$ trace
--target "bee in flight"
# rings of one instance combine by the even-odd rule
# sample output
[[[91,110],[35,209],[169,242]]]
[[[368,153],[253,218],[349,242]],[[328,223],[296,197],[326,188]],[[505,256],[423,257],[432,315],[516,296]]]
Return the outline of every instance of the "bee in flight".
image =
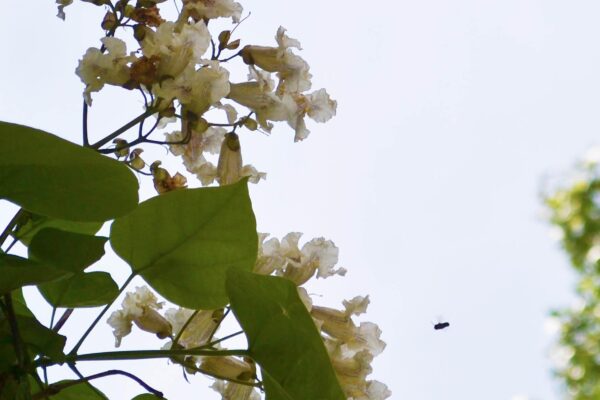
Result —
[[[439,322],[435,324],[434,325],[434,329],[437,330],[441,330],[446,328],[450,326],[450,323],[448,322]]]

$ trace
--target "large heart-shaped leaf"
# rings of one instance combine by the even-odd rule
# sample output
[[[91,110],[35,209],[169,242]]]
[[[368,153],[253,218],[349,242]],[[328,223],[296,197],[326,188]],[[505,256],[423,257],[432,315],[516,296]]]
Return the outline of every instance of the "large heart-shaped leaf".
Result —
[[[102,156],[93,150],[81,147],[51,134],[34,128],[4,122],[0,122],[0,198],[9,200],[32,212],[55,218],[79,221],[105,221],[125,214],[134,208],[138,201],[137,191],[138,187],[136,178],[126,166],[107,157]]]
[[[193,309],[212,309],[224,306],[229,301],[225,291],[225,277],[227,268],[251,270],[255,263],[258,243],[255,218],[251,206],[246,180],[230,185],[218,187],[179,190],[155,197],[141,204],[131,213],[114,221],[110,236],[111,244],[117,254],[122,258],[158,292],[168,300],[181,306]]]
[[[78,307],[95,307],[107,304],[111,302],[118,296],[119,292],[118,286],[107,272],[95,272],[85,273],[81,272],[59,280],[39,285],[38,289],[46,300],[55,307],[77,308]]]
[[[312,319],[297,292],[297,287],[289,280],[278,277],[260,275],[232,269],[228,271],[226,286],[233,312],[247,335],[251,356],[262,368],[267,400],[346,400],[339,384],[322,340]]]
[[[45,264],[12,255],[0,254],[0,293],[7,293],[13,290],[29,285],[52,281],[70,274],[70,272],[45,265]]]
[[[79,272],[100,259],[104,254],[104,245],[108,238],[88,235],[64,231],[52,228],[47,228],[38,232],[33,238],[28,249],[29,253],[29,257],[64,270],[75,272]]]

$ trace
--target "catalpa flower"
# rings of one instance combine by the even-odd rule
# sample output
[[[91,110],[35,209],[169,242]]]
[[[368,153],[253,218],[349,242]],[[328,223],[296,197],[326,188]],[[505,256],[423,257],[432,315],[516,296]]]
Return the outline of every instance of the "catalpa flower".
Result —
[[[94,48],[89,48],[84,55],[75,71],[85,85],[84,97],[88,105],[92,105],[91,93],[101,90],[104,84],[108,84],[120,86],[126,84],[130,79],[130,72],[129,65],[136,57],[126,55],[126,44],[122,40],[112,37],[106,37],[101,40],[107,51],[106,53],[102,53],[100,49]]]
[[[192,348],[201,346],[206,344],[217,327],[221,319],[223,312],[222,310],[203,310],[196,313],[194,317],[188,324],[186,328],[180,336],[177,342],[185,348]],[[166,311],[165,316],[172,326],[174,335],[179,335],[180,331],[192,316],[195,311],[184,308],[177,309],[171,308]]]
[[[165,104],[170,104],[172,100],[177,99],[187,110],[192,112],[199,116],[203,114],[228,94],[230,90],[229,80],[229,72],[217,63],[212,63],[197,70],[191,65],[174,78],[166,79],[158,85],[153,86],[154,93],[159,97],[165,100]]]
[[[240,20],[241,14],[243,10],[242,6],[238,3],[231,0],[183,0],[184,8],[184,13],[186,13],[196,20],[209,19],[213,19],[221,17],[231,17],[234,23],[238,23]]]
[[[160,338],[164,338],[170,336],[172,332],[171,324],[155,310],[161,309],[163,305],[148,288],[144,287],[137,287],[135,291],[127,293],[122,303],[122,309],[112,313],[107,322],[113,329],[113,333],[115,337],[115,347],[119,347],[123,337],[128,335],[131,331],[133,322],[141,329],[148,332],[156,334]]]
[[[301,49],[300,42],[285,35],[286,29],[280,26],[275,37],[279,47],[272,47],[248,45],[243,48],[240,53],[245,63],[249,65],[255,65],[264,70],[270,72],[276,72],[280,80],[279,87],[279,92],[302,92],[311,88],[311,76],[309,72],[309,65],[303,59],[292,52],[291,48]]]
[[[203,55],[210,44],[210,34],[203,21],[192,24],[185,24],[179,28],[174,22],[166,22],[161,24],[156,31],[148,29],[141,43],[142,51],[143,55],[150,59],[154,59],[158,60],[157,73],[159,79],[166,77],[177,78],[190,64],[194,65],[201,62]]]

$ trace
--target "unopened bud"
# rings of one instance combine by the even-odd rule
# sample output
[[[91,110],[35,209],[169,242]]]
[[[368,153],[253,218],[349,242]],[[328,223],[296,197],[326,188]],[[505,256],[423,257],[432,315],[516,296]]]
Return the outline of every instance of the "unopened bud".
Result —
[[[219,50],[222,50],[226,48],[228,44],[229,40],[231,36],[231,31],[227,30],[221,32],[218,36],[219,46],[218,45]]]
[[[118,25],[117,19],[114,13],[113,13],[109,11],[105,16],[101,24],[101,27],[105,30],[111,30],[115,29]]]
[[[144,168],[146,164],[145,164],[144,160],[140,157],[140,155],[143,151],[144,150],[138,148],[133,150],[132,150],[129,157],[130,157],[129,164],[132,168],[136,170],[140,170]]]
[[[159,338],[164,338],[168,337],[172,335],[172,327],[170,323],[160,314],[155,310],[149,307],[145,307],[141,316],[133,321],[139,328],[147,332],[154,333]]]
[[[115,143],[115,153],[119,158],[122,157],[127,157],[129,154],[130,150],[129,145],[127,141],[123,139],[115,139],[114,138],[113,143]]]
[[[234,50],[238,48],[241,42],[240,39],[237,39],[227,44],[226,48],[229,50]]]
[[[238,135],[232,132],[226,134],[222,144],[217,167],[217,179],[220,185],[225,185],[232,184],[238,181],[241,177],[242,160],[241,149]]]
[[[143,41],[146,35],[148,28],[144,25],[142,24],[138,24],[134,26],[134,38],[139,42]]]
[[[199,369],[208,373],[227,379],[242,380],[247,381],[255,378],[255,369],[254,365],[238,359],[234,357],[218,357],[220,356],[213,357],[207,356],[209,357],[203,357]]]
[[[254,131],[258,129],[258,126],[257,121],[251,118],[246,118],[243,123],[244,126],[248,129],[252,131]]]

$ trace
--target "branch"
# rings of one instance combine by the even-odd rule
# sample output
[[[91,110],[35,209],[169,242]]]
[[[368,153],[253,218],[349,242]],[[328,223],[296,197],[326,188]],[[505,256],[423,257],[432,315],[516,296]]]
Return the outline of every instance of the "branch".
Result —
[[[32,396],[32,400],[40,399],[48,395],[54,395],[67,388],[73,386],[91,381],[91,380],[113,375],[123,375],[135,381],[147,391],[160,398],[164,398],[163,393],[155,389],[136,376],[125,371],[114,369],[84,377],[77,380],[49,385],[45,390]]]
[[[146,111],[134,119],[115,131],[99,141],[89,147],[98,150],[102,146],[108,143],[137,124],[144,120],[156,112],[152,109],[147,109]]]

